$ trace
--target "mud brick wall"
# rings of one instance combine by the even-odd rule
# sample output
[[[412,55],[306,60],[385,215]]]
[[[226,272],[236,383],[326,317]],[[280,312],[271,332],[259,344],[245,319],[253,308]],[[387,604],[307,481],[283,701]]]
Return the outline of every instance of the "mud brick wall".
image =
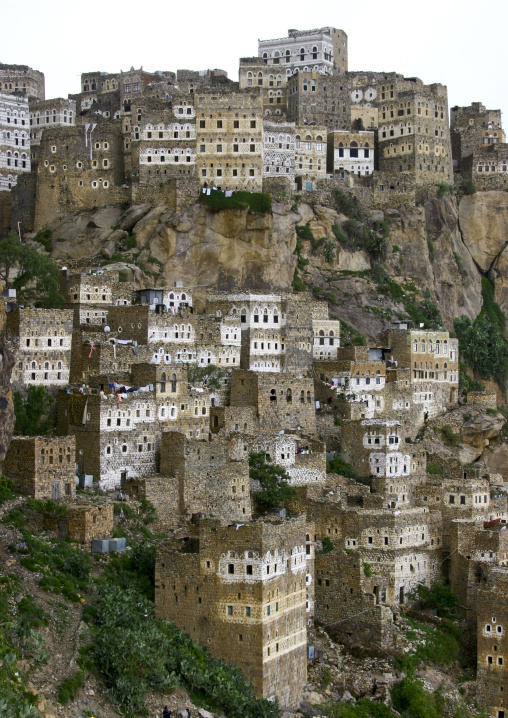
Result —
[[[3,471],[7,477],[13,479],[15,490],[37,499],[56,499],[75,496],[75,441],[73,435],[65,437],[13,437],[3,465]]]

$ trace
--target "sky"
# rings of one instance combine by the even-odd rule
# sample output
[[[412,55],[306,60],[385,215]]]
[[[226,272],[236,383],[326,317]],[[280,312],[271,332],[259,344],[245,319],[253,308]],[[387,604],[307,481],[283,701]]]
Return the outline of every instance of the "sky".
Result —
[[[28,65],[45,73],[47,99],[80,92],[81,72],[98,71],[116,72],[141,67],[148,71],[162,70],[222,68],[234,80],[238,79],[238,58],[257,55],[257,40],[285,37],[289,28],[304,30],[331,25],[348,34],[349,70],[395,71],[409,77],[416,76],[426,83],[439,82],[448,86],[449,107],[467,105],[479,100],[489,109],[502,109],[503,123],[508,123],[508,45],[505,40],[508,23],[508,1],[491,0],[484,8],[474,0],[397,0],[350,2],[323,0],[317,4],[295,0],[275,3],[271,0],[256,0],[251,3],[223,0],[161,3],[155,0],[146,5],[138,0],[102,0],[98,3],[80,3],[70,0],[24,0],[23,4],[5,3],[2,10],[2,37],[0,47],[0,62]]]

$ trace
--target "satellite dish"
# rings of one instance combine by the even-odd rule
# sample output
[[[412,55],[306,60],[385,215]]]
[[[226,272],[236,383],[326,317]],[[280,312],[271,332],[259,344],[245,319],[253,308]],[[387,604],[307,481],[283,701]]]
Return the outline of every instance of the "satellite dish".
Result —
[[[109,326],[107,324],[104,328],[104,332],[107,333],[109,333],[111,331]]]
[[[67,271],[67,267],[65,266],[64,265],[61,269],[61,271]]]

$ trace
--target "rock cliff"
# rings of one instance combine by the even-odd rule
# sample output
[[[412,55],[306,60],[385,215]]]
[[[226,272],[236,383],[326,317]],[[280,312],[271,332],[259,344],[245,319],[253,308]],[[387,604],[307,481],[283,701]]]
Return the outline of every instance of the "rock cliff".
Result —
[[[456,201],[456,197],[430,198],[425,205],[408,210],[392,210],[364,212],[365,222],[371,225],[384,223],[387,232],[382,253],[372,254],[364,248],[336,240],[337,229],[342,230],[348,219],[337,207],[305,204],[293,205],[274,203],[272,213],[261,215],[242,210],[211,211],[199,203],[178,214],[168,210],[167,206],[140,205],[123,212],[115,207],[82,213],[53,225],[53,258],[62,262],[107,261],[111,269],[135,270],[137,287],[168,285],[177,281],[194,288],[199,302],[207,286],[221,289],[290,290],[296,263],[296,226],[308,224],[316,243],[303,241],[301,258],[309,261],[300,276],[316,295],[329,300],[331,311],[372,340],[396,316],[407,316],[408,302],[417,303],[427,294],[437,301],[446,328],[452,329],[454,318],[461,315],[476,317],[482,307],[481,278],[486,275],[495,283],[495,298],[508,315],[508,192],[479,192]],[[400,287],[380,282],[380,266],[383,275]],[[333,245],[334,259],[325,253],[326,243]]]

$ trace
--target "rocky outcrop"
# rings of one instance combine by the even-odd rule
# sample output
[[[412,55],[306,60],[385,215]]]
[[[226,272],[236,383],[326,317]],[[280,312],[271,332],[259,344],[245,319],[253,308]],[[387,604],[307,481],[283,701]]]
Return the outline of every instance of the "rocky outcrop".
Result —
[[[10,379],[11,379],[11,373],[14,362],[14,357],[8,346],[6,334],[6,316],[3,305],[0,300],[0,471],[8,448],[10,443],[14,427],[14,412]]]
[[[488,192],[478,192],[472,195],[462,197],[459,207],[459,220],[463,241],[474,260],[483,273],[488,272],[494,261],[503,250],[508,240],[508,193],[500,191],[490,191]]]

